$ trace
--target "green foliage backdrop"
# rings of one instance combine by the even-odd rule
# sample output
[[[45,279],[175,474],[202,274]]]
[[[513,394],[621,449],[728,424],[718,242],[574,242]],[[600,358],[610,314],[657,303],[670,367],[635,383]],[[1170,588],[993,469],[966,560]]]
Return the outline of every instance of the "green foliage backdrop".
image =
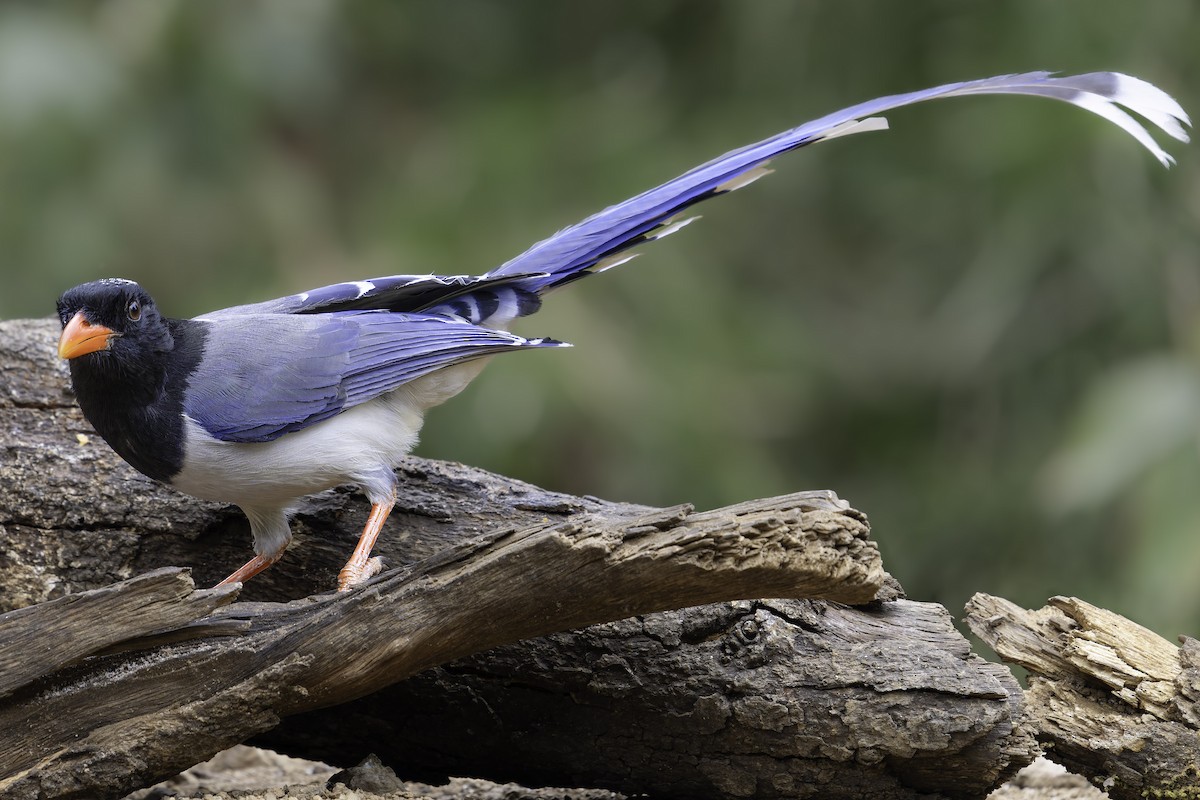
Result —
[[[569,339],[576,349],[511,357],[492,365],[467,393],[431,415],[420,454],[464,461],[566,491],[655,504],[691,501],[705,507],[804,488],[832,487],[871,515],[887,563],[914,595],[958,607],[976,589],[1036,605],[1052,594],[1076,594],[1134,617],[1167,635],[1200,632],[1200,161],[1194,147],[1171,145],[1181,163],[1170,173],[1108,123],[1076,110],[1030,99],[988,98],[941,102],[890,114],[893,131],[842,140],[778,160],[776,176],[702,208],[705,219],[622,268],[558,294],[521,332]],[[1200,7],[1191,0],[1015,0],[1009,3],[632,0],[405,2],[112,0],[108,2],[0,3],[0,317],[44,316],[65,287],[113,273],[139,280],[177,317],[344,279],[400,272],[482,272],[563,226],[732,148],[864,98],[956,80],[1030,69],[1127,71],[1158,83],[1200,114]]]

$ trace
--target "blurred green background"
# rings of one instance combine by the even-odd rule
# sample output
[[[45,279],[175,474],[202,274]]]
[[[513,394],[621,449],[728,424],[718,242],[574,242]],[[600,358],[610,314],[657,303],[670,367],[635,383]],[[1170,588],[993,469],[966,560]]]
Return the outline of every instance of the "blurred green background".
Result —
[[[638,261],[558,294],[520,331],[572,340],[576,349],[508,357],[492,365],[469,391],[431,415],[419,454],[463,461],[564,491],[659,505],[690,501],[704,507],[807,488],[832,488],[870,515],[887,564],[914,597],[944,602],[955,612],[980,589],[1036,606],[1053,594],[1074,594],[1128,615],[1168,636],[1200,633],[1200,162],[1195,147],[1170,143],[1180,165],[1169,173],[1116,127],[1070,107],[1021,97],[950,100],[890,113],[893,131],[845,139],[780,159],[770,180],[702,207],[703,222],[646,249]],[[862,99],[951,81],[1030,69],[1127,71],[1157,83],[1200,114],[1200,6],[1192,0],[1100,0],[908,3],[663,0],[393,2],[112,0],[108,2],[0,3],[0,317],[46,316],[63,288],[114,274],[142,281],[166,312],[180,317],[341,280],[402,272],[482,272],[564,226],[728,150]]]

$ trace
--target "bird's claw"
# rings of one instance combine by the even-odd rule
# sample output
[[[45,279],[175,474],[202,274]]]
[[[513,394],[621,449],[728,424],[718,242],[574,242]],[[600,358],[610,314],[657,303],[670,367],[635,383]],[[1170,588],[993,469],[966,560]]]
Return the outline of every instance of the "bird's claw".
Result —
[[[349,563],[340,571],[338,579],[338,592],[347,592],[360,585],[381,572],[383,568],[383,561],[381,557],[375,556],[360,564]]]

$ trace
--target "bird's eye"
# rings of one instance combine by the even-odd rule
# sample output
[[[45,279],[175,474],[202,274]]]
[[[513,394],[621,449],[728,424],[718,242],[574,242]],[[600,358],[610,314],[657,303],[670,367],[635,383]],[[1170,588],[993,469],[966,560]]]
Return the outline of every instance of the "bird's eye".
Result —
[[[142,314],[140,303],[136,300],[132,300],[127,307],[127,315],[130,320],[135,322],[139,320]]]

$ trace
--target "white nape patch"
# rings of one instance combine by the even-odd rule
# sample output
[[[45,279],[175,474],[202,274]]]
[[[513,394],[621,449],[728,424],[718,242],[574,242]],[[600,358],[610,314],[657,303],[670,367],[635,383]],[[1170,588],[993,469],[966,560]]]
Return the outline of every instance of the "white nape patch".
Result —
[[[642,254],[636,253],[618,253],[604,258],[598,261],[589,269],[593,273],[598,274],[605,271],[628,262],[640,256]]]
[[[350,284],[354,286],[358,289],[358,293],[357,297],[360,298],[369,292],[375,289],[375,284],[370,281],[364,281],[355,281]]]
[[[656,231],[647,238],[650,240],[658,240],[667,236],[677,231],[700,218],[700,214],[681,220],[667,220],[663,227]]]
[[[772,174],[775,170],[768,168],[769,160],[744,173],[734,177],[714,187],[714,191],[719,192],[730,192],[744,187],[754,182],[767,175]]]
[[[889,124],[885,117],[869,117],[861,120],[852,120],[836,126],[818,137],[819,141],[860,133],[888,130]]]
[[[120,286],[137,285],[135,281],[128,279],[117,277],[110,277],[101,279],[96,282],[105,285],[116,285]]]

